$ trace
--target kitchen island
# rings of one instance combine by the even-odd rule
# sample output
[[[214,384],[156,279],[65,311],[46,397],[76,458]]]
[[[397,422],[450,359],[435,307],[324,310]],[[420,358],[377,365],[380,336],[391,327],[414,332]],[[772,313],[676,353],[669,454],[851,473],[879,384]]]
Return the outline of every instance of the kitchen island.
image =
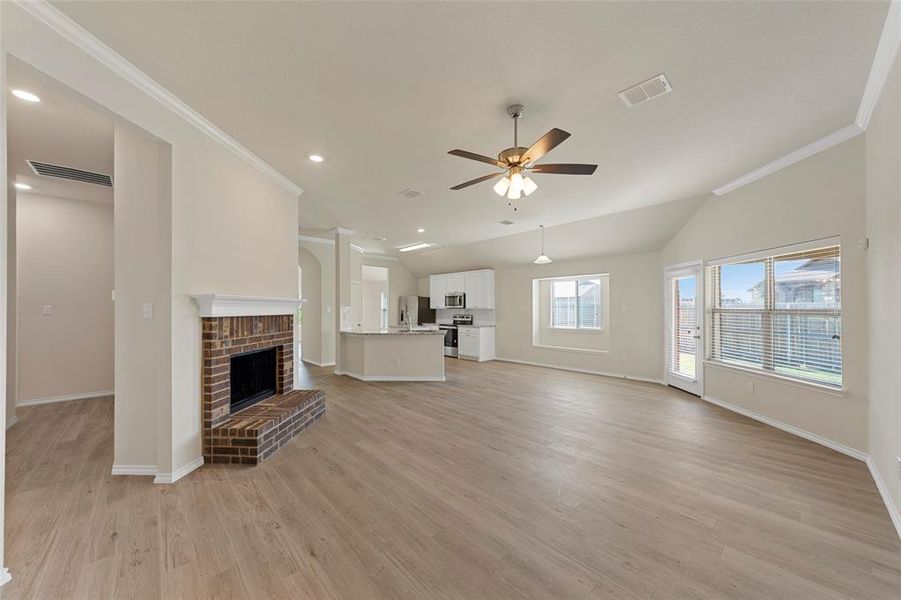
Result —
[[[342,332],[342,360],[336,374],[349,376],[364,381],[445,381],[444,360],[444,332],[434,328],[417,327],[410,328],[392,327],[384,329],[358,329]]]

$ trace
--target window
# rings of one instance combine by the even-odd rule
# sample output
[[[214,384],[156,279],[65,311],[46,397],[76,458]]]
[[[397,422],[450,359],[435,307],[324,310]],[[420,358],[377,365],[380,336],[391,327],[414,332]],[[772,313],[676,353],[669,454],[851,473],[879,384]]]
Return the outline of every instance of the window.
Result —
[[[560,279],[552,281],[551,290],[551,297],[550,326],[554,328],[579,329],[601,329],[601,282],[599,277],[586,278]]]
[[[790,248],[748,258],[727,260],[708,267],[708,359],[714,362],[743,367],[838,388],[842,387],[840,245],[808,247]]]

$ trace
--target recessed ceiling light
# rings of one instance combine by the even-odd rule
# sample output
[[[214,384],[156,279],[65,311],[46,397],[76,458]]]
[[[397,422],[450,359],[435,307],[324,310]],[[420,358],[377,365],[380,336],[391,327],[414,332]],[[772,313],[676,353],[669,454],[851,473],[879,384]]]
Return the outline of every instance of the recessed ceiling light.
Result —
[[[418,228],[417,231],[417,233],[424,233],[425,231],[425,229],[423,228]]]
[[[315,154],[311,154],[308,159],[314,162],[319,163],[324,161],[324,159],[321,155]]]
[[[18,89],[13,89],[12,92],[13,95],[25,101],[35,103],[40,102],[40,98],[36,95],[27,91]]]
[[[32,189],[31,186],[23,183],[17,183],[19,182],[15,183],[14,184],[15,189],[24,191]]]
[[[398,250],[401,252],[407,252],[421,249],[426,248],[432,246],[432,243],[422,242],[424,243],[419,243],[399,248]]]

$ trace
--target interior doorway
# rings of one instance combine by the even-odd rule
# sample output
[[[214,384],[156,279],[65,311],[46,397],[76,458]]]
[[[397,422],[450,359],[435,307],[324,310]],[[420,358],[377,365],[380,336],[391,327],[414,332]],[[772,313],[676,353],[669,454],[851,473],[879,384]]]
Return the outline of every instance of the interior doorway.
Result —
[[[7,330],[7,424],[19,422],[16,412],[30,406],[113,396],[114,384],[115,312],[114,301],[114,119],[82,103],[59,84],[23,62],[7,56],[7,81],[10,88],[29,92],[30,98],[11,97],[7,104],[7,134],[8,176],[13,183],[8,195]]]
[[[361,299],[362,317],[362,328],[367,329],[374,329],[387,328],[389,320],[389,268],[383,267],[364,265],[362,269]]]
[[[666,268],[665,276],[666,335],[665,348],[666,383],[698,396],[703,396],[703,349],[704,345],[703,326],[703,272],[700,262]]]

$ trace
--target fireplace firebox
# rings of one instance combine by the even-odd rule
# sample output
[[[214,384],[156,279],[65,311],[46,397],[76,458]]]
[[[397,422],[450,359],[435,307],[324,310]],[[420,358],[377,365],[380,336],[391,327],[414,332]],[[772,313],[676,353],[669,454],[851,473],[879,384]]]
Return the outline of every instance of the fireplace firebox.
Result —
[[[230,413],[233,414],[277,393],[277,349],[273,347],[267,349],[234,355],[230,357]]]

